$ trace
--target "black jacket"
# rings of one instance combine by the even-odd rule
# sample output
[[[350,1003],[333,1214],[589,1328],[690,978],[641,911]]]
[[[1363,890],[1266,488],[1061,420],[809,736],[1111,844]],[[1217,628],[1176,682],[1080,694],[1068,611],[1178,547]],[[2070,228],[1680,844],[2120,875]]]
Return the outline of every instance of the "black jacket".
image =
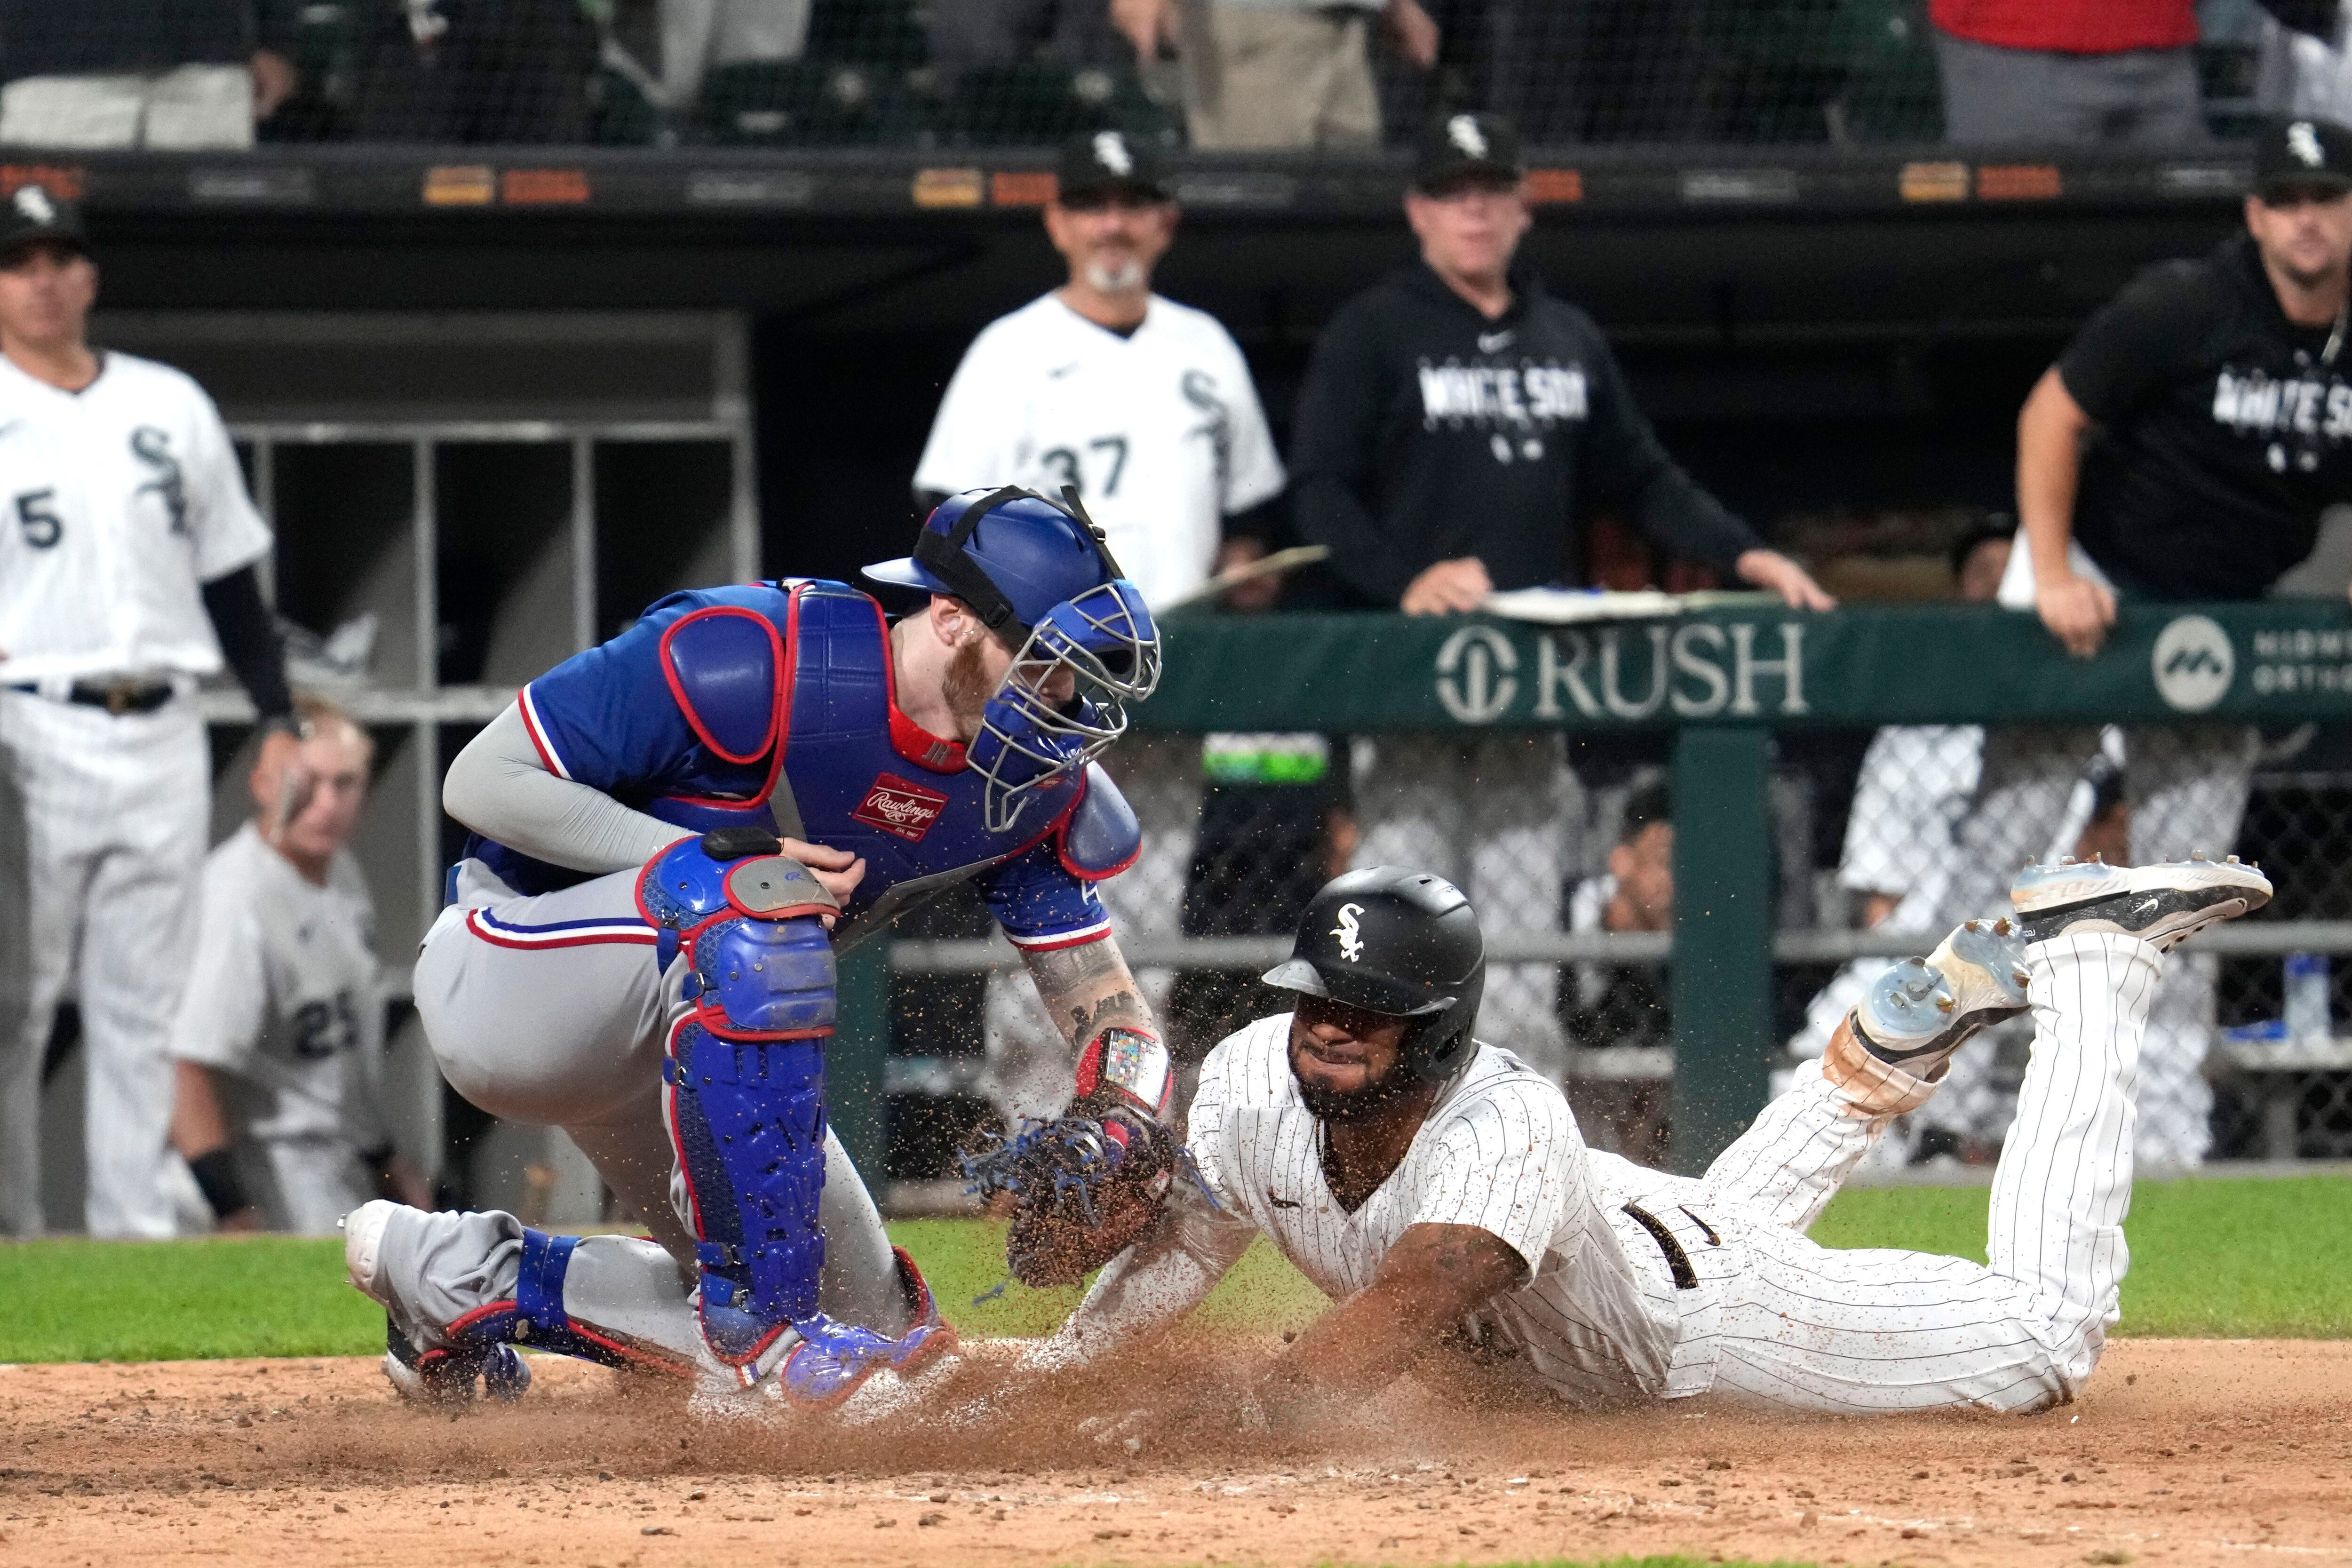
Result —
[[[1291,477],[1300,533],[1330,548],[1334,572],[1371,603],[1393,606],[1420,571],[1439,561],[1477,555],[1500,590],[1573,581],[1581,574],[1577,522],[1597,504],[1621,506],[1638,527],[1669,549],[1723,569],[1762,542],[1670,460],[1638,408],[1601,331],[1582,310],[1549,297],[1525,265],[1513,268],[1513,306],[1490,321],[1418,260],[1344,305],[1319,339],[1297,402]]]

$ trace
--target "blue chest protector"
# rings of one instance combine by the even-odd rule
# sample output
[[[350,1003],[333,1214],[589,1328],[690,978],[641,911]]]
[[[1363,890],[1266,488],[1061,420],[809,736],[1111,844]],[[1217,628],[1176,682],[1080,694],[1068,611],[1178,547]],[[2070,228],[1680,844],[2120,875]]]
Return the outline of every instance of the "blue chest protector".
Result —
[[[662,820],[701,831],[761,826],[863,856],[868,871],[827,942],[804,871],[728,837],[681,841],[650,863],[639,880],[639,905],[661,933],[661,963],[683,955],[688,966],[665,1060],[674,1143],[688,1181],[702,1270],[701,1317],[706,1344],[750,1382],[783,1353],[785,1384],[833,1377],[840,1355],[894,1358],[906,1347],[886,1341],[858,1349],[815,1310],[824,1240],[815,1220],[824,1172],[822,1044],[834,1026],[832,950],[877,931],[917,899],[1017,857],[1049,837],[1071,885],[1116,871],[1132,858],[1140,840],[1132,812],[1099,771],[1045,785],[1010,832],[990,833],[982,817],[983,781],[962,768],[961,747],[916,729],[895,707],[887,627],[875,600],[839,584],[806,581],[679,595],[654,607],[636,632],[656,637],[661,679],[693,742],[654,778],[612,789]],[[552,756],[591,751],[582,732],[546,714]],[[558,687],[546,705],[564,716],[590,708],[575,689]]]

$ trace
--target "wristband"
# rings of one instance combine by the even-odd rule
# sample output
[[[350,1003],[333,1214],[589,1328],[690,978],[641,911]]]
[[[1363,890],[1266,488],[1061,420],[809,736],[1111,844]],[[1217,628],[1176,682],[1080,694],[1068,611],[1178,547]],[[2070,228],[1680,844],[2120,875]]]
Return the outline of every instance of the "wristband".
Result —
[[[215,1219],[224,1219],[236,1213],[253,1205],[245,1192],[230,1150],[224,1146],[191,1159],[186,1163]]]
[[[1100,1091],[1108,1090],[1156,1121],[1166,1117],[1173,1091],[1172,1064],[1165,1046],[1150,1031],[1123,1024],[1105,1027],[1083,1047],[1075,1074],[1077,1100],[1087,1101]]]

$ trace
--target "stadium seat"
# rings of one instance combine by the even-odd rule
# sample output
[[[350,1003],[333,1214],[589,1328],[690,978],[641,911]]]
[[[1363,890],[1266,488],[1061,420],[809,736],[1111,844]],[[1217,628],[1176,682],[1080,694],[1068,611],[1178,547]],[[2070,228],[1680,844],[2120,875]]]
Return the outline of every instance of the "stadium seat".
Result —
[[[719,67],[706,77],[700,119],[709,138],[723,143],[780,145],[868,145],[911,141],[922,126],[921,108],[891,70],[885,68],[811,59],[753,63]]]

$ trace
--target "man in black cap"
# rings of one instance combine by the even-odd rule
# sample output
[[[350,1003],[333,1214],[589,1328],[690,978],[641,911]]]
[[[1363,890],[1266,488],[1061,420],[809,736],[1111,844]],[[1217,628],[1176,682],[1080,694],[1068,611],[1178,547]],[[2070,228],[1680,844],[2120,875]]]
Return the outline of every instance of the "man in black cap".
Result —
[[[2021,530],[2000,598],[2009,608],[2032,608],[2073,655],[2093,657],[2115,619],[2117,593],[2168,600],[2255,599],[2313,550],[2323,508],[2352,498],[2352,365],[2344,355],[2352,259],[2352,130],[2321,120],[2273,125],[2257,142],[2255,186],[2242,203],[2245,229],[2200,259],[2152,266],[2091,319],[2031,392],[2019,418],[2017,489]],[[2146,864],[2233,843],[2246,803],[2257,738],[2242,725],[2189,724],[2129,730],[2126,772],[2133,862]],[[2099,733],[2087,728],[1991,730],[1944,910],[1970,908],[2049,841]],[[2138,1132],[2142,1158],[2176,1166],[2199,1163],[2207,1149],[2210,1095],[2200,1070],[2215,1026],[2210,963],[2172,967],[2150,1011]]]
[[[1404,206],[1422,255],[1341,308],[1319,339],[1298,399],[1292,465],[1297,522],[1306,540],[1331,547],[1331,568],[1363,604],[1423,615],[1476,610],[1490,592],[1583,581],[1580,521],[1595,505],[1614,505],[1659,544],[1806,608],[1832,603],[1799,564],[1774,551],[1671,461],[1639,409],[1601,332],[1586,313],[1549,295],[1516,253],[1531,223],[1517,130],[1500,117],[1461,112],[1429,126]],[[1497,736],[1458,746],[1381,742],[1380,768],[1359,781],[1358,807],[1366,820],[1356,863],[1427,866],[1458,883],[1508,929],[1556,929],[1572,837],[1560,827],[1569,784],[1559,735]],[[1555,1006],[1556,970],[1516,964],[1498,968],[1488,992],[1489,1026],[1512,1038],[1532,1064],[1556,1075],[1566,1063]]]
[[[1213,571],[1259,554],[1263,542],[1227,528],[1279,494],[1286,481],[1244,355],[1215,318],[1151,292],[1151,274],[1175,237],[1179,215],[1165,166],[1154,147],[1112,130],[1076,136],[1060,151],[1056,197],[1045,206],[1045,229],[1068,267],[1065,283],[987,326],[971,344],[945,392],[912,483],[924,508],[956,491],[1015,483],[1055,496],[1074,486],[1127,574],[1155,609],[1195,594]],[[1145,826],[1144,857],[1131,871],[1104,885],[1123,932],[1174,938],[1202,787],[1202,747],[1169,740],[1132,746],[1111,768]],[[1007,1013],[1034,1008],[1026,987],[992,986],[989,1089],[1008,1119],[1055,1114],[1070,1090],[1068,1047],[1046,1020]]]
[[[272,538],[247,494],[236,454],[210,398],[179,370],[89,344],[86,327],[99,277],[74,205],[37,184],[22,184],[0,202],[0,907],[13,911],[0,961],[0,1236],[38,1232],[39,1075],[56,1007],[68,989],[79,997],[87,1068],[88,1229],[99,1236],[168,1237],[174,1222],[163,1173],[174,1075],[164,1051],[185,973],[208,825],[210,766],[205,722],[193,700],[197,679],[233,667],[268,727],[262,756],[276,773],[294,765],[298,742],[278,635],[260,594],[257,568]]]

